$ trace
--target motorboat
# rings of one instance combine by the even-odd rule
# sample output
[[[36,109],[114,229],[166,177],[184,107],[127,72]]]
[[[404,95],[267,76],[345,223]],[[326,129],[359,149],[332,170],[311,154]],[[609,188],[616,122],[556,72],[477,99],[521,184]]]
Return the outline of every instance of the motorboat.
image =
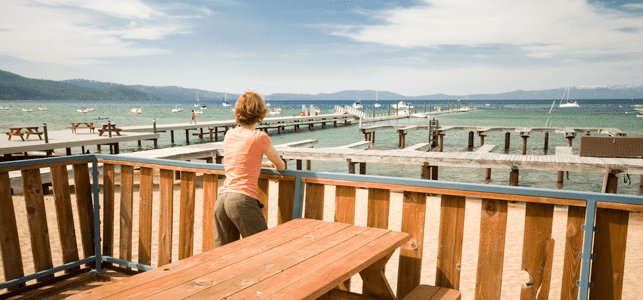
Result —
[[[42,111],[46,111],[47,109],[48,108],[43,108],[39,107],[38,110]]]
[[[567,87],[563,94],[563,95],[559,104],[559,108],[568,108],[579,107],[578,103],[575,101],[569,102],[569,87]],[[567,98],[565,103],[562,102],[565,97],[565,94],[567,94]]]
[[[200,107],[203,111],[203,109],[207,109],[207,106],[205,105],[203,105]]]
[[[131,109],[130,112],[136,114],[142,114],[142,112],[141,108],[137,106],[137,107]]]
[[[400,109],[408,108],[412,108],[414,107],[407,104],[402,101],[401,100],[398,104],[394,104],[390,106],[393,108]]]
[[[379,108],[377,107],[381,107],[381,105],[377,103],[376,104],[375,102],[374,107]]]
[[[33,112],[33,110],[31,109],[22,109],[23,112]]]
[[[352,105],[352,107],[356,109],[360,109],[364,107],[363,106],[360,101],[361,100],[356,100]]]
[[[178,104],[174,109],[171,110],[172,113],[177,113],[182,111],[182,110],[179,106]]]
[[[9,107],[0,107],[0,110],[9,110]]]
[[[270,113],[268,114],[273,115],[280,115],[281,111],[282,110],[278,108],[274,108],[268,112]]]
[[[202,115],[203,113],[203,111],[199,110],[198,111],[194,111],[195,114]]]
[[[90,111],[86,108],[84,107],[80,107],[82,108],[75,110],[79,113],[87,113]]]
[[[92,108],[88,108],[87,111],[90,112],[94,111],[94,109]]]
[[[196,102],[194,103],[194,107],[198,108],[199,107],[200,107],[198,95],[198,93],[196,93]]]

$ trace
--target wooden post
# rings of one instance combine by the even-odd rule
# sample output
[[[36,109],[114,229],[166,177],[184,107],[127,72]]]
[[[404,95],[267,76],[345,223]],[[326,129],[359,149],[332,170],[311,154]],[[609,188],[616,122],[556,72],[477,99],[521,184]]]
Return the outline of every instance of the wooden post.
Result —
[[[399,115],[399,102],[396,107],[396,116]]]
[[[549,133],[545,131],[544,143],[544,152],[547,153],[548,149],[548,148]]]
[[[490,182],[491,178],[491,168],[486,168],[485,171],[485,183],[488,184]]]
[[[399,131],[399,149],[404,149],[405,147],[405,136],[407,134],[402,131]]]
[[[505,135],[505,150],[508,150],[510,147],[510,132],[506,132]]]
[[[186,144],[188,145],[190,144],[189,139],[189,129],[186,129],[185,132],[186,140]]]
[[[201,126],[200,131],[200,133],[199,137],[202,141],[203,140],[203,136],[204,132],[203,134],[203,129]]]
[[[0,223],[2,227],[0,231],[0,247],[2,250],[2,257],[4,277],[5,281],[16,279],[24,276],[22,257],[14,207],[11,192],[11,185],[8,171],[0,172],[0,206],[3,210],[0,216]],[[12,291],[25,286],[25,283],[7,288]]]
[[[296,170],[302,170],[302,160],[298,159],[296,161]]]
[[[373,108],[372,117],[375,118],[375,107],[373,104]]]
[[[119,143],[114,143],[114,154],[118,154],[120,153],[119,148]]]
[[[391,109],[391,105],[389,103],[388,108],[388,116],[390,116],[391,112],[390,114]]]
[[[421,167],[421,179],[425,179],[430,180],[431,178],[431,166],[427,163],[429,162],[424,162],[424,163]]]
[[[558,189],[562,189],[564,180],[564,175],[565,171],[557,171],[557,187]]]
[[[350,158],[348,161],[348,173],[351,174],[355,174],[355,165],[356,163],[350,161]]]
[[[444,135],[446,134],[442,133],[439,133],[439,152],[443,152],[444,140]]]
[[[306,160],[306,170],[309,171],[311,170],[311,160]]]
[[[174,137],[174,131],[172,130],[170,130],[171,138],[171,144],[173,145],[175,144]]]
[[[479,133],[480,141],[480,146],[482,147],[484,144],[484,139],[486,135],[483,131],[482,133]]]
[[[156,139],[153,139],[154,147],[154,149],[158,149],[158,138],[154,138]]]
[[[66,155],[70,156],[71,154],[72,156],[71,149],[70,147],[69,147],[67,148],[66,149]]]
[[[523,135],[521,136],[523,141],[522,150],[522,155],[526,155],[527,147],[527,139],[530,137],[527,135]]]
[[[101,146],[99,143],[97,146],[97,152],[100,153],[101,153]],[[48,153],[50,153],[49,150]]]
[[[468,149],[471,150],[473,149],[474,139],[474,133],[473,131],[469,131],[468,140]]]
[[[359,163],[360,167],[360,174],[366,174],[366,163]]]
[[[510,180],[509,185],[512,186],[518,186],[519,172],[519,170],[517,169],[512,168],[510,172]]]
[[[371,141],[374,145],[375,141],[375,131],[371,132]]]
[[[426,113],[427,104],[425,102],[424,107],[424,113]]]
[[[142,146],[141,140],[138,140],[137,143],[139,150]],[[84,155],[84,148],[83,146],[81,150],[83,153]]]
[[[215,126],[214,131],[215,137],[215,141],[218,141],[218,128],[219,127]]]
[[[641,175],[640,178],[639,190],[639,194],[643,194],[643,175]]]
[[[567,136],[566,139],[567,139],[567,143],[568,147],[572,147],[572,141],[574,138],[574,136]]]

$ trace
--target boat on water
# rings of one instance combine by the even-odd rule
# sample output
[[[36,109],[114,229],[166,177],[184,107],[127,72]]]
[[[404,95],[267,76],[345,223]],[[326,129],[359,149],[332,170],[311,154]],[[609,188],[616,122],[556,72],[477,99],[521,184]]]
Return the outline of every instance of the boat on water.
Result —
[[[378,98],[378,93],[376,90],[376,98],[375,96],[376,100],[375,98],[376,103],[374,105],[375,108],[381,107],[381,106],[378,102],[377,104]]]
[[[194,111],[195,114],[202,115],[203,113],[203,111],[201,110],[197,110],[199,111]]]
[[[488,107],[491,105],[488,103],[486,103],[485,106]]]
[[[0,110],[9,110],[9,107],[0,107]]]
[[[90,112],[94,111],[94,109],[92,108],[87,108],[87,111]]]
[[[569,87],[567,87],[563,94],[563,95],[559,104],[559,108],[568,108],[579,107],[578,103],[575,101],[569,102]],[[565,94],[567,94],[567,98],[565,103],[562,102],[565,97]]]
[[[22,109],[23,112],[33,112],[33,110],[31,109]]]
[[[205,105],[201,105],[200,109],[203,109],[201,110],[206,109],[207,109],[207,106]]]
[[[356,100],[352,105],[352,107],[356,109],[360,109],[364,107],[363,106],[360,101],[361,100]]]
[[[171,110],[172,113],[177,113],[182,111],[182,109],[178,106],[180,105],[176,105],[174,109]]]
[[[131,109],[130,112],[136,114],[142,114],[142,112],[141,108],[137,106],[137,107]]]
[[[281,111],[281,109],[279,108],[274,108],[270,110],[269,113],[271,115],[280,115]]]
[[[87,113],[90,111],[86,108],[84,107],[80,107],[82,108],[75,110],[79,113]]]
[[[46,111],[47,109],[48,108],[43,108],[39,107],[38,110],[42,111]]]
[[[394,104],[390,106],[393,108],[400,109],[409,108],[409,109],[414,107],[410,105],[409,105],[402,101],[398,102],[398,104]]]
[[[104,117],[98,116],[92,119],[95,120],[102,120],[109,119],[109,117]]]
[[[223,107],[227,107],[231,106],[231,104],[227,102],[227,94],[228,93],[224,92],[224,102],[222,104]]]

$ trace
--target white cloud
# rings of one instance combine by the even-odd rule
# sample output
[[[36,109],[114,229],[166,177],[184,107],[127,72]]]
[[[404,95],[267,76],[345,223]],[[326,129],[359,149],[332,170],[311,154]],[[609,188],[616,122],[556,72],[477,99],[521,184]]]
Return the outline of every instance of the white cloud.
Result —
[[[643,9],[643,3],[631,3],[627,4],[621,6],[624,8],[633,9]]]
[[[498,45],[514,45],[527,52],[527,57],[548,58],[558,56],[576,56],[580,57],[610,55],[640,54],[643,47],[643,40],[640,35],[632,34],[632,28],[641,28],[643,18],[609,9],[590,5],[584,0],[546,0],[542,1],[490,0],[468,1],[438,0],[425,0],[424,5],[386,10],[375,14],[378,25],[336,26],[332,34],[346,37],[363,42],[370,42],[403,47],[437,47],[445,45],[460,45],[472,47]],[[629,28],[630,32],[622,30],[619,28]]]
[[[140,40],[153,41],[162,40],[169,35],[187,32],[186,26],[176,21],[169,21],[170,17],[156,9],[135,0],[105,1],[39,0],[33,2],[24,0],[0,2],[0,40],[3,44],[0,48],[0,55],[11,56],[31,62],[38,62],[68,64],[81,64],[100,63],[111,57],[129,57],[164,54],[171,51],[151,45],[141,45]]]

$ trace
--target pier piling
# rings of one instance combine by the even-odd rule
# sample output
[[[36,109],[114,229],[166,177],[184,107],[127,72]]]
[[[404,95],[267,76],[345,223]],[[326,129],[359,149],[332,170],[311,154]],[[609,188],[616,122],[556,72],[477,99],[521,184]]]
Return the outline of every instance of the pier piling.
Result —
[[[548,147],[549,133],[547,132],[545,132],[544,141],[544,152],[547,153]]]
[[[471,150],[473,149],[474,139],[474,133],[473,131],[469,131],[468,138],[468,149]]]
[[[508,150],[510,147],[510,132],[506,132],[505,135],[505,150]]]
[[[509,185],[512,186],[518,186],[519,178],[519,170],[516,168],[512,166],[512,168],[510,172],[510,176]]]
[[[522,155],[526,155],[527,147],[527,140],[529,137],[529,135],[521,135],[522,141],[523,141],[522,148]]]

